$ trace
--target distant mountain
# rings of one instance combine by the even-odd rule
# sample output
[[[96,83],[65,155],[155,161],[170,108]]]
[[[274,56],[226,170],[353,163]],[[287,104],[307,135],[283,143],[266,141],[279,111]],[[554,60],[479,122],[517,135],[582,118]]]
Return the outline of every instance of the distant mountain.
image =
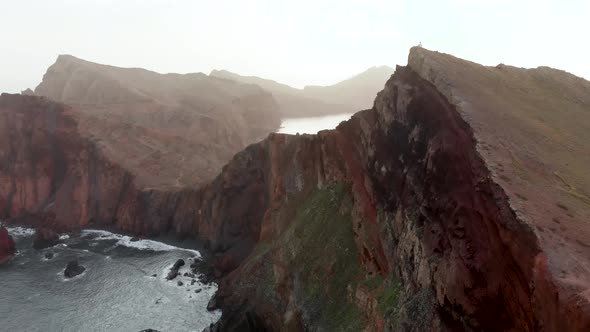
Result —
[[[383,66],[379,67],[373,67],[364,72],[349,79],[330,86],[307,86],[303,89],[297,89],[275,81],[254,76],[244,76],[224,70],[213,70],[209,76],[222,78],[250,84],[255,84],[272,93],[279,105],[280,112],[283,117],[299,117],[334,114],[350,113],[370,108],[376,95],[383,87],[388,78],[394,73],[393,68]]]
[[[211,77],[202,73],[188,74],[162,74],[138,68],[123,68],[93,63],[68,55],[61,55],[47,71],[42,82],[35,90],[35,94],[74,106],[76,117],[83,135],[94,138],[108,156],[131,171],[142,185],[151,187],[195,185],[210,180],[233,155],[248,145],[275,131],[280,124],[277,104],[270,93],[257,86]]]
[[[331,103],[338,103],[353,106],[359,110],[369,108],[373,106],[373,102],[377,93],[382,90],[386,82],[394,72],[393,68],[386,66],[381,66],[377,67],[372,67],[361,73],[339,83],[329,86],[307,86],[302,90],[306,96],[319,99]]]
[[[268,91],[274,93],[297,94],[301,93],[301,89],[297,89],[285,84],[279,83],[273,80],[261,78],[256,76],[242,76],[238,74],[225,70],[212,70],[209,76],[233,80],[239,82],[250,84],[255,84]]]

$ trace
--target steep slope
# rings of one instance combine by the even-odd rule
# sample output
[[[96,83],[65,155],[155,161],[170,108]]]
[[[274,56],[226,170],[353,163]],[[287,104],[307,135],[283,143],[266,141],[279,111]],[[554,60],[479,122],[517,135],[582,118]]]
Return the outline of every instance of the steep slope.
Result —
[[[212,179],[232,156],[249,144],[263,138],[280,126],[274,98],[258,87],[209,77],[203,74],[160,74],[137,68],[121,68],[93,63],[62,54],[48,70],[35,93],[73,106],[82,111],[78,117],[81,133],[97,141],[100,148],[112,159],[133,172],[139,185],[156,188],[203,184]]]
[[[212,182],[202,188],[177,191],[137,189],[130,173],[112,161],[79,133],[76,111],[37,97],[3,95],[0,99],[1,173],[0,207],[6,206],[0,217],[29,217],[30,222],[76,228],[91,222],[149,235],[169,231],[200,238],[211,249],[213,268],[221,286],[213,303],[223,310],[223,317],[213,330],[304,330],[395,331],[456,330],[581,331],[590,329],[589,273],[585,270],[590,259],[587,189],[590,174],[583,167],[590,148],[585,136],[590,130],[588,118],[590,87],[587,81],[550,69],[490,68],[420,48],[411,49],[408,67],[398,67],[371,109],[358,113],[335,129],[314,135],[273,135],[235,155]],[[538,117],[552,119],[541,126]]]
[[[350,113],[371,107],[377,93],[383,88],[383,84],[393,73],[393,69],[386,66],[374,67],[349,79],[330,86],[308,86],[303,89],[297,89],[274,81],[253,76],[243,76],[224,70],[213,70],[209,76],[222,78],[250,84],[255,84],[272,93],[277,100],[282,116],[290,118],[334,114]]]

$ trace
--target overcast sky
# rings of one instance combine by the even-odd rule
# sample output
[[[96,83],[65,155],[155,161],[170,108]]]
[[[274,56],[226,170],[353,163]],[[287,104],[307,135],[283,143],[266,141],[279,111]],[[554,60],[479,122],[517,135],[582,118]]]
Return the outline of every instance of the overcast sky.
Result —
[[[256,75],[300,87],[307,84],[332,84],[374,65],[405,65],[409,48],[421,42],[426,48],[447,53],[488,65],[503,63],[526,67],[545,65],[566,70],[583,77],[590,79],[590,0],[563,0],[559,1],[493,0],[404,1],[400,0],[304,0],[290,1],[268,0],[231,1],[165,0],[0,0],[0,92],[19,92],[28,87],[34,88],[41,80],[46,68],[54,62],[58,54],[69,54],[91,61],[125,67],[141,67],[164,73],[208,72],[213,69],[226,69],[245,75]]]

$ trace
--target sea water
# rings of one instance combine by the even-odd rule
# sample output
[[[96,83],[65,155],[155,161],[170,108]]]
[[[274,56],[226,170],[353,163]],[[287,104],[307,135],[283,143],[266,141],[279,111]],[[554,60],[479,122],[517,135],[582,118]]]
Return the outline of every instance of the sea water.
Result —
[[[11,261],[0,266],[0,330],[7,331],[138,331],[149,328],[164,331],[199,331],[220,319],[220,311],[208,312],[205,306],[218,287],[214,284],[203,284],[198,281],[191,286],[192,278],[181,275],[189,270],[192,261],[200,257],[198,250],[181,248],[167,243],[144,239],[134,242],[131,237],[100,230],[85,230],[78,234],[62,234],[60,245],[41,250],[32,249],[34,230],[21,227],[7,227],[16,242],[17,253]],[[75,259],[86,268],[84,273],[71,279],[64,278],[63,272],[68,262]],[[169,269],[177,259],[184,259],[186,264],[181,268],[179,277],[171,281],[165,279]],[[50,260],[44,256],[49,252],[55,255]],[[178,281],[182,281],[183,285],[178,287]]]

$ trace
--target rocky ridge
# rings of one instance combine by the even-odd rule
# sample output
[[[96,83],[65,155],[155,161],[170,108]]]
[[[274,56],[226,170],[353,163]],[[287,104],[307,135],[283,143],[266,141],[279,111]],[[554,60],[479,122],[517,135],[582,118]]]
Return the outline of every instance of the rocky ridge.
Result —
[[[359,110],[370,108],[378,91],[382,90],[384,82],[394,73],[393,68],[385,66],[371,68],[342,82],[327,86],[307,86],[303,89],[298,89],[274,81],[253,76],[243,76],[224,70],[213,70],[209,76],[222,78],[250,84],[255,84],[272,93],[278,103],[280,112],[283,117],[290,118],[349,113],[353,113]]]
[[[202,185],[212,180],[221,168],[234,154],[276,130],[281,125],[276,103],[272,96],[258,86],[210,77],[202,73],[188,74],[161,74],[138,68],[122,68],[94,63],[66,55],[61,55],[45,74],[34,93],[74,107],[77,125],[81,135],[94,141],[99,149],[113,161],[131,171],[138,186],[149,188],[179,189],[191,185]]]

